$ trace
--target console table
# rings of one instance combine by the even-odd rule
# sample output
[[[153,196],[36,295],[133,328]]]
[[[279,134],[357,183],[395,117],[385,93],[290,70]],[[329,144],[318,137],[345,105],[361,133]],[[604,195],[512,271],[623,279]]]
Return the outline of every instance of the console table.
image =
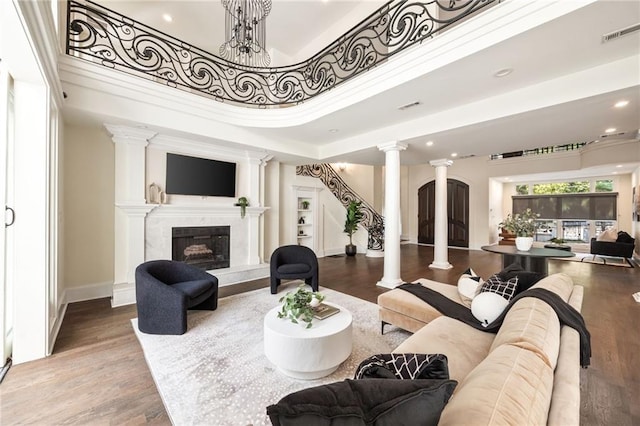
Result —
[[[490,245],[486,246],[482,246],[481,249],[493,253],[501,254],[503,258],[503,268],[515,262],[521,265],[525,270],[539,273],[548,274],[548,258],[559,257],[572,257],[576,255],[573,252],[559,249],[539,248],[533,247],[528,251],[519,251],[515,246],[499,245]]]

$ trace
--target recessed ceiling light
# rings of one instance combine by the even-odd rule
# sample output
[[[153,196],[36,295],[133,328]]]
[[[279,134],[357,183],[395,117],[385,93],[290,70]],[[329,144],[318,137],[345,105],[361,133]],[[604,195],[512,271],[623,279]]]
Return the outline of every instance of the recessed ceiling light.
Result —
[[[498,70],[498,71],[494,73],[494,77],[501,78],[499,77],[504,77],[512,73],[514,69],[510,68],[503,68],[505,69]]]
[[[172,22],[173,19],[171,15],[167,13],[164,13],[162,16],[163,20],[167,22]]]
[[[615,166],[617,167],[615,168],[621,168],[624,166],[620,164]]]
[[[330,133],[336,133],[340,130],[333,128],[328,130]]]
[[[428,147],[430,147],[434,145],[434,142],[430,140],[431,141],[428,141],[424,144]]]
[[[451,157],[457,157],[458,155],[458,153],[455,153],[455,152],[451,154]]]
[[[605,133],[612,133],[616,131],[618,129],[614,128],[607,128],[606,130],[605,128]]]
[[[618,108],[622,108],[628,105],[629,103],[629,101],[627,100],[620,100],[614,104],[614,107]]]

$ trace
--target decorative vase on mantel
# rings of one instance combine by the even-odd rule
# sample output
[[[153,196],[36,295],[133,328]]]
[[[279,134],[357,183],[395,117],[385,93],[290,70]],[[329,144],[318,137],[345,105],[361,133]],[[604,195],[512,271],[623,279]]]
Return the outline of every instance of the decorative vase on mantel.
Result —
[[[531,249],[533,242],[533,237],[516,237],[515,240],[515,244],[518,251],[528,251]]]

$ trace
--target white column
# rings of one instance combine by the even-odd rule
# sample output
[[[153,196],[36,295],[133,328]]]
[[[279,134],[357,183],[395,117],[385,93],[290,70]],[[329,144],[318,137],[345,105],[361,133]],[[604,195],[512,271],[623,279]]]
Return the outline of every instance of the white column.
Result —
[[[135,280],[134,273],[137,266],[145,261],[145,218],[147,213],[153,209],[156,205],[148,205],[145,200],[146,184],[146,147],[149,141],[156,133],[148,130],[125,126],[104,124],[106,128],[112,135],[112,139],[115,145],[115,209],[114,228],[115,232],[114,281],[112,306],[118,306],[135,302]]]
[[[384,253],[384,266],[383,277],[376,285],[387,288],[394,288],[403,282],[400,276],[400,162],[400,151],[405,150],[408,145],[397,142],[391,142],[377,146],[381,151],[385,152],[385,197],[384,204],[385,208]]]
[[[430,161],[430,165],[435,167],[436,180],[435,185],[435,223],[434,229],[435,233],[434,238],[434,260],[428,267],[438,269],[449,269],[453,267],[448,261],[448,229],[447,222],[448,218],[447,209],[447,168],[454,163],[450,160],[443,159],[439,160]]]

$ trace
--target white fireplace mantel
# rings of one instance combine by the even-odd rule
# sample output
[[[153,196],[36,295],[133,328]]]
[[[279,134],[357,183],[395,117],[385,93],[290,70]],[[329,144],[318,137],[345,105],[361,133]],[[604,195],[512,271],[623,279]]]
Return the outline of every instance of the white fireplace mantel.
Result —
[[[193,205],[148,204],[145,206],[153,206],[149,210],[155,217],[201,217],[205,216],[216,217],[220,217],[235,216],[240,217],[240,207],[236,206],[222,206],[197,204]],[[246,217],[257,217],[263,214],[269,208],[259,207],[246,207]]]
[[[115,193],[115,238],[114,277],[112,307],[135,303],[135,268],[146,260],[172,259],[172,227],[212,226],[230,226],[230,268],[214,270],[221,286],[268,276],[268,265],[262,262],[260,250],[262,246],[263,232],[261,228],[261,217],[267,209],[260,204],[264,197],[264,168],[270,157],[266,152],[231,149],[197,141],[190,141],[184,138],[172,137],[131,127],[107,125],[115,145],[116,172]],[[154,165],[155,178],[164,179],[164,166],[160,165],[163,151],[223,158],[238,163],[238,191],[249,198],[255,206],[247,207],[245,216],[241,217],[240,207],[235,205],[235,200],[216,197],[191,201],[185,197],[177,197],[168,204],[150,204],[145,198],[149,167]],[[149,149],[153,150],[153,155],[149,156]]]

